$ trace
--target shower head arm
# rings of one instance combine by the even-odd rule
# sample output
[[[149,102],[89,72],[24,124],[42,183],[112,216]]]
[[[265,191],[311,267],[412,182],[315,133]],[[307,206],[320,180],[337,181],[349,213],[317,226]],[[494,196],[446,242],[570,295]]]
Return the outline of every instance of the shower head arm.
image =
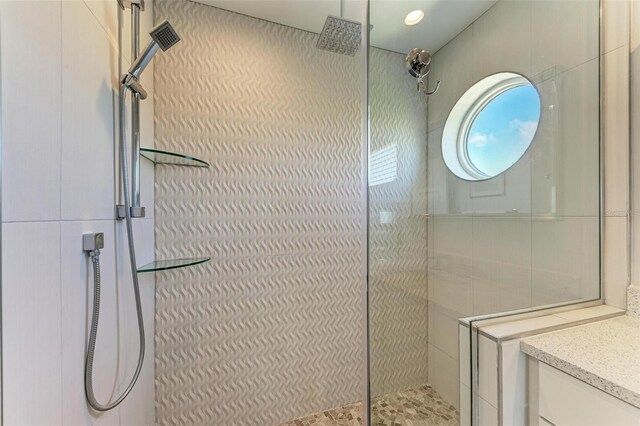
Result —
[[[155,54],[159,48],[159,44],[155,40],[151,40],[147,45],[142,52],[134,62],[127,73],[138,79],[144,70],[152,60]]]
[[[143,51],[134,62],[129,69],[127,73],[122,76],[121,83],[135,93],[139,95],[140,99],[146,99],[147,93],[139,82],[139,78],[142,73],[149,64],[160,46],[153,38],[147,45]]]

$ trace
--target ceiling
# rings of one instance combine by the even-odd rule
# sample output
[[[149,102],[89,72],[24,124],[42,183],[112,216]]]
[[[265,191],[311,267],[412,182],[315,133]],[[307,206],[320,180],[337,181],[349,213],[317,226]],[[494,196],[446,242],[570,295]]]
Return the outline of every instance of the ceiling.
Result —
[[[416,46],[434,53],[464,29],[494,4],[498,0],[371,0],[370,13],[372,29],[371,34],[371,45],[400,53],[406,53]],[[312,32],[320,33],[327,15],[340,16],[341,5],[340,0],[194,0],[201,3]],[[363,18],[362,0],[344,0],[343,17],[362,22]],[[425,18],[415,26],[408,26],[403,23],[406,14],[419,8],[425,12]]]

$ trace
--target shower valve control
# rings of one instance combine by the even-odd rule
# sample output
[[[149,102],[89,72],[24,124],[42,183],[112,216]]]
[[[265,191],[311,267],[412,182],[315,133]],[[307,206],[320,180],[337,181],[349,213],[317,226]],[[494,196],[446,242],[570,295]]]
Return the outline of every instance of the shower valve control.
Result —
[[[102,249],[104,246],[104,233],[89,233],[87,234],[83,234],[83,251],[91,252]]]

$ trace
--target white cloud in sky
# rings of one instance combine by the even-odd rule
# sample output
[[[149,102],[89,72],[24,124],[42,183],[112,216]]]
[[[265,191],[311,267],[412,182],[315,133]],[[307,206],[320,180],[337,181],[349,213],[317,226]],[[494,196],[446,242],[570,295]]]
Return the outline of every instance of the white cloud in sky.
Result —
[[[533,138],[537,129],[538,121],[525,121],[514,119],[508,124],[518,132],[520,139],[519,143],[524,143],[528,144]]]
[[[488,145],[488,144],[496,142],[496,137],[491,133],[483,133],[477,132],[479,133],[472,133],[468,139],[468,143],[474,145],[479,148],[482,148]]]

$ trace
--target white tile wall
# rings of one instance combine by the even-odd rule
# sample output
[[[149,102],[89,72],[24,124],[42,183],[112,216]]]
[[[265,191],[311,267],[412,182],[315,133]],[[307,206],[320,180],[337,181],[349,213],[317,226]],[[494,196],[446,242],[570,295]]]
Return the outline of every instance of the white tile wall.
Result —
[[[526,355],[520,352],[520,342],[516,340],[501,342],[500,360],[502,372],[499,393],[501,412],[497,413],[502,417],[502,425],[522,425],[526,424],[525,417],[527,401],[526,388]]]
[[[54,425],[62,423],[62,403],[61,392],[63,379],[61,374],[62,358],[61,317],[61,265],[60,222],[33,222],[29,223],[2,223],[2,292],[3,358],[3,412],[5,425]],[[79,364],[77,368],[82,369],[83,364]]]
[[[605,181],[605,215],[625,217],[627,213],[629,193],[629,116],[626,112],[629,101],[629,79],[620,77],[628,74],[629,60],[628,45],[625,45],[605,54],[604,59],[605,90],[604,95],[604,137],[608,141],[605,152],[605,168],[607,175]]]
[[[88,334],[93,281],[86,256],[81,249],[81,237],[84,232],[104,232],[105,248],[101,251],[102,275],[101,308],[94,379],[98,400],[104,401],[123,390],[131,376],[137,355],[138,346],[130,279],[123,268],[125,262],[123,224],[114,220],[114,205],[116,201],[116,170],[114,166],[118,70],[118,38],[121,33],[127,47],[129,26],[126,12],[119,25],[117,2],[109,0],[65,1],[0,1],[3,135],[2,247],[3,359],[4,418],[6,424],[99,424],[154,425],[154,379],[153,344],[154,275],[141,278],[142,299],[147,333],[147,353],[142,375],[129,399],[115,410],[102,414],[89,411],[84,397],[84,357]],[[143,199],[151,216],[135,223],[139,264],[151,261],[154,248],[153,222],[153,166],[143,164]],[[151,97],[142,103],[142,146],[153,146],[153,101]],[[152,25],[152,3],[147,0],[142,22],[144,34]],[[145,84],[152,94],[153,84],[147,73]]]
[[[428,306],[428,314],[429,318],[428,325],[429,331],[428,335],[429,341],[435,346],[442,349],[448,355],[453,358],[458,359],[458,315],[455,311],[451,311],[435,303],[431,302]]]
[[[61,126],[61,5],[60,1],[0,1],[0,37],[2,41],[1,57],[2,71],[2,107],[3,119],[2,138],[3,144],[2,209],[2,220],[7,222],[47,220],[60,220]]]
[[[566,300],[593,299],[598,298],[598,286],[594,284],[599,282],[599,264],[593,260],[599,257],[599,229],[597,217],[559,217],[555,218],[534,218],[532,225],[532,263],[533,271],[531,295],[533,306],[555,303],[560,300]]]
[[[604,0],[603,5],[604,35],[604,52],[607,53],[629,43],[629,19],[628,12],[629,2],[624,0]],[[631,22],[638,22],[637,18],[636,20]]]
[[[528,307],[531,303],[531,250],[532,230],[530,217],[489,217],[473,217],[473,273],[474,315],[506,311]]]
[[[640,286],[640,183],[640,143],[640,78],[637,78],[640,72],[640,4],[636,1],[631,3],[632,15],[630,20],[632,23],[631,33],[630,58],[630,75],[635,76],[631,78],[631,127],[633,164],[632,171],[632,182],[634,182],[631,189],[632,193],[632,223],[633,227],[632,232],[633,241],[632,256],[632,283],[636,286]]]
[[[478,395],[495,407],[498,407],[498,350],[496,342],[484,336],[479,336],[478,343]]]
[[[428,353],[429,367],[429,380],[431,384],[445,400],[458,408],[459,402],[459,369],[457,360],[451,357],[433,345],[429,344]]]
[[[531,42],[532,38],[531,11],[531,5],[529,1],[511,0],[503,0],[498,2],[473,23],[473,81],[477,81],[491,74],[507,70],[512,72],[516,72],[531,76]],[[505,43],[505,36],[509,41]]]
[[[557,168],[556,172],[558,181],[558,214],[562,216],[598,216],[598,192],[593,189],[599,186],[598,165],[599,130],[597,117],[599,116],[599,87],[594,83],[599,81],[599,65],[597,60],[591,60],[558,76],[558,107],[561,120],[558,124],[559,136]]]
[[[77,23],[92,23],[96,20],[84,3],[77,1],[65,1],[62,5],[62,57],[63,61],[62,86],[62,220],[97,219],[113,219],[115,200],[113,181],[115,171],[114,162],[114,107],[118,101],[117,81],[118,69],[117,51],[113,48],[105,31],[98,25],[77,25]]]
[[[545,1],[535,0],[531,2],[532,53],[532,68],[533,76],[554,67],[558,73],[575,67],[597,57],[598,53],[599,35],[598,27],[591,23],[598,21],[598,0],[562,1]]]
[[[626,217],[605,217],[605,231],[603,245],[604,252],[612,255],[605,255],[604,264],[604,293],[605,303],[622,309],[626,308],[627,266],[627,258],[624,252],[627,245],[627,221]]]
[[[99,328],[94,363],[94,383],[96,396],[99,402],[104,403],[114,395],[119,376],[118,349],[119,343],[117,297],[121,284],[116,282],[115,265],[115,242],[113,220],[78,222],[73,221],[61,223],[61,238],[60,251],[65,254],[61,258],[62,352],[62,423],[75,425],[86,424],[117,424],[119,420],[119,407],[103,414],[90,413],[87,407],[84,390],[84,380],[85,346],[88,340],[93,302],[94,286],[92,274],[92,264],[82,249],[81,235],[85,233],[103,232],[105,237],[105,249],[101,250],[101,280]]]
[[[572,299],[589,299],[597,297],[598,270],[599,208],[598,188],[599,93],[598,32],[598,2],[594,0],[575,2],[518,1],[502,0],[434,55],[431,80],[444,80],[441,92],[429,98],[428,130],[430,239],[429,246],[429,297],[434,306],[430,315],[430,344],[444,353],[449,353],[448,327],[442,316],[442,307],[452,311],[471,310],[475,315]],[[448,113],[458,97],[476,81],[489,74],[505,70],[521,72],[535,81],[542,95],[546,127],[540,129],[538,142],[505,178],[506,196],[471,198],[472,185],[452,178],[442,162],[440,151],[442,127]],[[624,45],[625,8],[606,0],[606,26],[619,28],[608,30],[605,51],[610,52],[608,70],[612,80],[619,79],[625,64],[613,61],[617,49]],[[609,94],[612,125],[606,143],[619,143],[617,134],[625,128],[624,118],[614,114],[624,106],[624,85],[616,81]],[[614,207],[624,198],[625,188],[620,184],[626,170],[611,165],[613,189],[607,188],[609,204]],[[514,208],[520,213],[555,214],[555,219],[541,218],[491,218]],[[430,368],[432,383],[442,383],[442,372]],[[619,151],[608,158],[615,163],[626,154]],[[509,193],[509,188],[520,188],[514,195]],[[463,251],[472,247],[470,257]],[[613,253],[619,257],[620,246]]]
[[[498,426],[498,412],[497,408],[492,405],[488,402],[482,398],[478,398],[479,404],[478,424],[484,426]]]
[[[427,119],[429,131],[443,127],[446,119],[451,109],[457,100],[473,82],[472,68],[473,30],[470,26],[446,45],[438,53],[440,59],[432,62],[432,66],[429,78],[430,82],[442,81],[447,83],[442,85],[438,92],[439,102],[435,103],[430,102]]]

